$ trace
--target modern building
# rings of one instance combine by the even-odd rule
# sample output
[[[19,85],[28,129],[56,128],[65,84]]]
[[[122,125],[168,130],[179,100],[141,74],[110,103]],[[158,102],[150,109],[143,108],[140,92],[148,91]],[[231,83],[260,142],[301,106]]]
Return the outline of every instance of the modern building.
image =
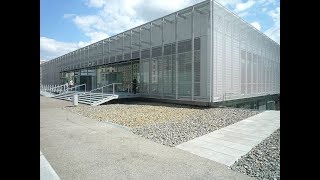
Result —
[[[42,84],[42,68],[41,64],[45,62],[44,60],[40,60],[40,87]]]
[[[112,83],[122,83],[122,90],[126,91],[134,78],[138,81],[138,92],[142,97],[185,102],[197,102],[214,103],[265,97],[280,94],[280,45],[227,9],[213,0],[207,0],[134,28],[61,56],[42,64],[42,84],[61,84],[72,78],[76,84],[86,84],[88,89],[94,89]]]

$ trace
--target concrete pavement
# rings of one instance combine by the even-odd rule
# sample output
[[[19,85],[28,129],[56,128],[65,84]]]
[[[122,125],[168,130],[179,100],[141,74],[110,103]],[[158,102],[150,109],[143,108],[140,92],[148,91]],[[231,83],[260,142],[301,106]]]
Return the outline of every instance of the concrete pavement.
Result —
[[[179,144],[179,145],[175,147],[205,158],[230,166],[235,162],[242,156],[248,153],[251,149],[257,145],[269,136],[280,127],[280,111],[265,111],[261,113],[243,120],[236,123],[207,134],[184,143]]]
[[[60,108],[72,104],[68,102],[50,98],[40,97],[40,146],[41,150],[53,168],[61,179],[161,179],[253,179],[253,178],[231,170],[225,165],[197,156],[185,151],[175,148],[171,148],[140,137],[122,128],[80,116]]]

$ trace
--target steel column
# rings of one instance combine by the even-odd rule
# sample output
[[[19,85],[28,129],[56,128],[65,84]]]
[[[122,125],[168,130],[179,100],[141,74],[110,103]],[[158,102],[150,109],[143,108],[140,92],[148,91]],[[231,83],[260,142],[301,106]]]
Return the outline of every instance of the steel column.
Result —
[[[210,45],[208,50],[209,52],[209,62],[210,66],[209,71],[209,90],[209,102],[213,102],[214,100],[213,98],[214,94],[213,90],[214,82],[213,74],[214,62],[213,54],[214,52],[213,45],[214,35],[213,28],[214,24],[213,17],[213,8],[214,4],[212,0],[210,2],[210,5],[209,23],[209,39]]]
[[[177,31],[177,27],[178,13],[176,13],[175,18],[175,46],[176,50],[175,48],[176,54],[175,53],[176,72],[176,99],[178,99],[178,46]]]
[[[150,24],[150,52],[149,67],[149,78],[148,91],[150,97],[151,95],[151,90],[150,90],[152,79],[152,21]]]
[[[191,77],[192,75],[191,83],[192,87],[191,92],[191,99],[193,102],[194,98],[194,7],[192,7],[191,18],[191,36],[192,44],[191,48],[192,46],[191,52],[192,50],[192,68]]]
[[[161,54],[162,68],[161,66],[162,70],[162,76],[161,74],[162,78],[161,87],[162,87],[161,98],[163,98],[164,94],[163,96],[164,92],[164,67],[163,69],[164,61],[164,57],[163,59],[164,53],[164,18],[162,18],[161,25],[162,39],[161,43],[162,41],[162,56]]]

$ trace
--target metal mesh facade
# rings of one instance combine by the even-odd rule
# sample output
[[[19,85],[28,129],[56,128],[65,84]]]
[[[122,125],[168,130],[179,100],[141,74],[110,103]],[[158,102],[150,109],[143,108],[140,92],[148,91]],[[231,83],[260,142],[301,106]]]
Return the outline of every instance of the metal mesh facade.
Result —
[[[269,94],[280,94],[280,46],[268,37],[229,11],[219,4],[214,2],[213,5],[213,61],[213,81],[212,85],[213,91],[213,97],[214,101],[219,101],[242,98],[266,95]]]
[[[124,63],[130,60],[138,60],[139,62],[132,71],[136,71],[139,85],[139,92],[146,97],[213,102],[269,94],[279,93],[279,45],[215,2],[208,0],[197,4],[127,31],[82,48],[42,64],[42,84],[62,84],[61,78],[65,72],[71,72],[81,69],[92,69],[107,68],[118,63]],[[96,76],[99,80],[105,77]]]

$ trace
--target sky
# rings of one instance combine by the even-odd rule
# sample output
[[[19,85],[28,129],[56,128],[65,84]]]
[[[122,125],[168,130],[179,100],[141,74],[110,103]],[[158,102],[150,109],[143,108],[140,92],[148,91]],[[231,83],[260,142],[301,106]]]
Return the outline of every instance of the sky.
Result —
[[[203,1],[204,0],[66,0],[40,0],[40,60],[50,60],[72,51],[135,27],[184,8]],[[280,0],[215,0],[239,16],[272,39],[280,44]]]

